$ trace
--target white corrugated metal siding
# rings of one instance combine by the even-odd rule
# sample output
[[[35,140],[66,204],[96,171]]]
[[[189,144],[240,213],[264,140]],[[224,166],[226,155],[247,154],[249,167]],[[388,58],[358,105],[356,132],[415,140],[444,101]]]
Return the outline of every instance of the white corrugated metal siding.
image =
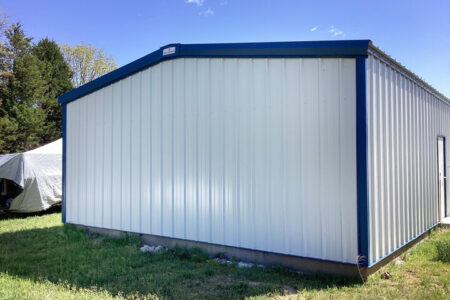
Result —
[[[67,109],[67,221],[71,223],[136,232],[351,263],[356,263],[357,251],[355,110],[355,59],[177,59],[161,63],[68,104]]]
[[[373,263],[424,232],[439,221],[438,212],[437,141],[439,134],[450,139],[450,107],[448,103],[427,91],[396,68],[370,54],[367,63],[368,135],[369,194],[370,204],[370,262]],[[447,159],[449,153],[447,145]]]

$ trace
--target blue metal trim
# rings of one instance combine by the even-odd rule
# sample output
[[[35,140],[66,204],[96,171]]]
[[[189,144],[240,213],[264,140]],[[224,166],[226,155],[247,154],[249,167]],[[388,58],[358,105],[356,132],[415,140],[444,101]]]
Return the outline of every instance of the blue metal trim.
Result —
[[[67,105],[63,103],[62,108],[62,134],[63,146],[62,165],[62,222],[66,224],[66,135]]]
[[[368,165],[367,161],[368,153],[368,141],[367,134],[368,130],[367,121],[366,94],[366,57],[357,57],[356,60],[356,144],[357,176],[357,208],[358,240],[358,257],[359,265],[364,266],[368,266],[369,262],[369,251],[370,247],[369,228],[369,207],[368,184]]]
[[[384,259],[400,249],[411,242],[415,240],[427,232],[431,230],[438,225],[439,225],[439,223],[435,223],[437,224],[434,224],[421,233],[420,233],[402,244],[398,247],[384,255],[368,265],[368,267],[371,267],[375,265]]]
[[[120,68],[94,80],[59,97],[59,103],[62,104],[70,102],[120,80],[135,73],[166,60],[184,57],[211,58],[287,58],[310,57],[346,57],[351,58],[368,55],[368,49],[370,40],[340,40],[338,41],[316,41],[294,42],[247,43],[211,44],[169,44],[143,57]],[[166,50],[171,47],[172,52]]]

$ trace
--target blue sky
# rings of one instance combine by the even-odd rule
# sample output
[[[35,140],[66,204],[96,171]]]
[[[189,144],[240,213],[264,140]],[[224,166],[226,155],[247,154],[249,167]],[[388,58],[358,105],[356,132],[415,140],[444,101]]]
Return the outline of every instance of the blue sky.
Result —
[[[112,0],[77,0],[71,1],[49,0],[0,0],[0,8],[8,13],[11,21],[19,21],[23,23],[26,33],[38,39],[47,36],[59,43],[75,44],[85,42],[101,48],[113,56],[117,64],[121,66],[155,50],[165,44],[178,42],[183,43],[327,40],[334,39],[371,39],[379,47],[450,98],[450,0],[406,1],[346,1],[318,1],[206,0],[149,0],[145,1],[131,0],[126,1]]]

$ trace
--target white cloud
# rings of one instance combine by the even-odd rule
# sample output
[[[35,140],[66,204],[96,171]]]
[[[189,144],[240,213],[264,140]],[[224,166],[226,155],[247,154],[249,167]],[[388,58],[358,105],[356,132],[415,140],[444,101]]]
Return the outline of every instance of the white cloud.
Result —
[[[333,36],[337,37],[342,36],[340,37],[345,37],[346,35],[343,31],[335,27],[333,26],[335,25],[331,25],[329,29],[329,32],[334,35]]]
[[[222,0],[220,3],[221,6],[224,6],[228,4],[228,1],[226,0]]]
[[[185,0],[186,3],[192,4],[196,4],[198,6],[202,6],[205,0]]]
[[[206,17],[214,15],[214,11],[210,8],[208,8],[208,9],[199,13],[200,16],[202,16]]]
[[[320,25],[316,26],[310,29],[311,32],[317,31],[316,30],[320,27],[318,26]]]

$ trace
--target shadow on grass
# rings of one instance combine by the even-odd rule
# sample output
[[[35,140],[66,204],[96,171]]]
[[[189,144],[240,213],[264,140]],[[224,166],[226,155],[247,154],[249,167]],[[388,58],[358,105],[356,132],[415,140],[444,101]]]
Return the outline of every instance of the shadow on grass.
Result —
[[[110,238],[99,235],[88,235],[82,230],[70,225],[19,231],[0,234],[0,272],[6,273],[38,281],[47,280],[56,284],[70,285],[75,288],[92,288],[105,290],[113,295],[136,296],[152,295],[167,298],[241,298],[252,296],[283,293],[283,291],[302,290],[320,290],[329,288],[359,285],[359,280],[336,277],[306,276],[290,272],[282,268],[260,268],[240,269],[233,266],[218,265],[212,260],[193,255],[185,250],[170,250],[154,254],[139,252],[140,242],[136,235],[128,235],[118,239]]]
[[[0,211],[0,220],[15,219],[24,219],[33,216],[41,216],[54,213],[61,212],[61,206],[59,205],[55,205],[57,206],[53,206],[47,210],[39,212],[29,213],[16,213],[5,211]]]

